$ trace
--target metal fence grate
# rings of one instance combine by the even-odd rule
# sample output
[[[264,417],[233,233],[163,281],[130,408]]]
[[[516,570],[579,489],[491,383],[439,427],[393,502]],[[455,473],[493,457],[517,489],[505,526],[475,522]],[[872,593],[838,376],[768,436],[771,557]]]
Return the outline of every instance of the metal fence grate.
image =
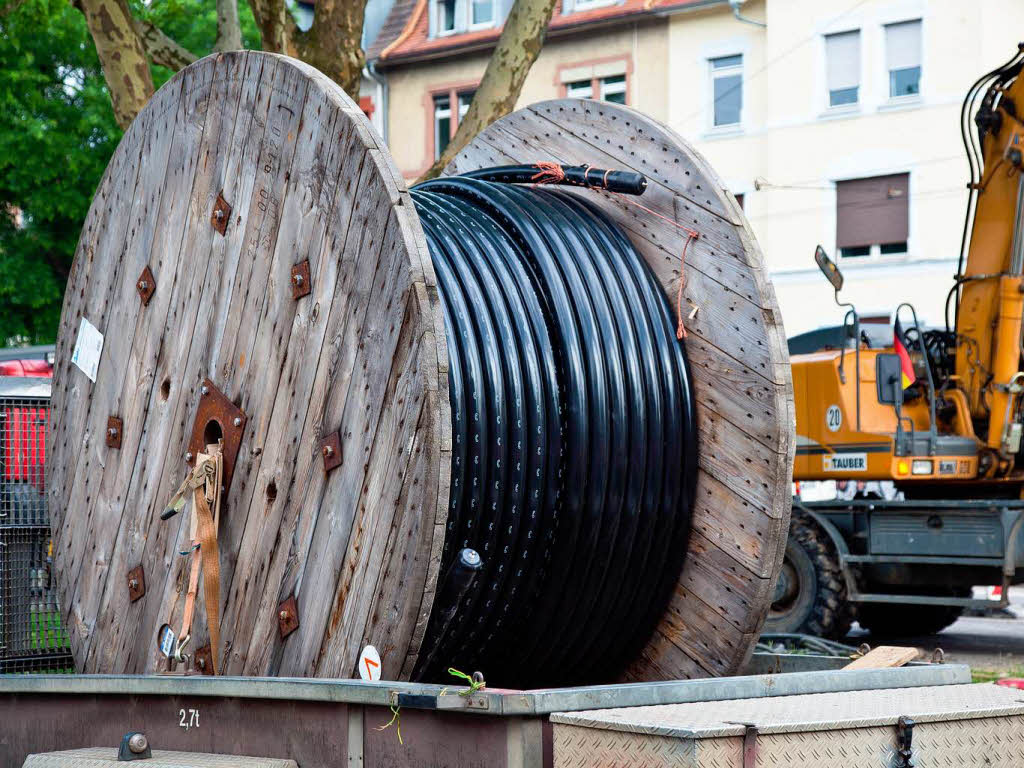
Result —
[[[73,672],[73,664],[51,579],[52,567],[51,535],[44,486],[46,433],[49,417],[49,381],[5,378],[0,378],[0,673],[39,672]]]

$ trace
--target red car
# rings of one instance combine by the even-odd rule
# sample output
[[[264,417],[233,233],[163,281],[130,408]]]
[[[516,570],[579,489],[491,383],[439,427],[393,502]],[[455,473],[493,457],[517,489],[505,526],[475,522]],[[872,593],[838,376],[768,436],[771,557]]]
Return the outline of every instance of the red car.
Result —
[[[9,348],[0,349],[0,376],[35,377],[53,377],[54,345],[31,347]]]

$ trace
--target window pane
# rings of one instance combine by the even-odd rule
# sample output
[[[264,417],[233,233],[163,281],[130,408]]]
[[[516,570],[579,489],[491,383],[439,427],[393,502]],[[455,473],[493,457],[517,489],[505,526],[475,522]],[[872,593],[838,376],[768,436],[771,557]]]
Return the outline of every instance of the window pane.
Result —
[[[837,92],[846,92],[847,98],[851,90],[855,101],[859,84],[860,70],[860,31],[854,31],[830,35],[825,37],[826,49],[827,86],[831,94]],[[836,102],[830,100],[831,105],[850,103],[852,101],[842,101]]]
[[[494,0],[472,0],[472,18],[471,23],[475,25],[494,23]]]
[[[469,108],[475,94],[475,90],[458,94],[458,115],[460,119],[465,115]]]
[[[838,90],[831,90],[829,94],[829,106],[835,106],[858,103],[858,93],[859,87],[855,87]]]
[[[449,32],[455,30],[455,6],[456,0],[437,0],[438,14],[438,28],[440,32]]]
[[[451,139],[451,118],[450,99],[447,95],[434,97],[434,106],[435,141],[434,150],[434,160],[438,159]]]
[[[714,126],[739,124],[742,104],[742,75],[719,76],[715,77],[713,90],[714,100]]]
[[[712,69],[721,69],[731,67],[737,67],[742,65],[742,55],[732,55],[734,56],[719,57],[711,60]]]
[[[575,98],[593,98],[592,81],[588,80],[578,81],[567,83],[567,96]]]
[[[604,78],[600,81],[601,89],[601,98],[606,101],[619,104],[626,104],[626,79],[625,75],[617,75]]]
[[[907,251],[907,242],[898,242],[896,243],[886,243],[880,245],[880,254],[884,255],[901,254],[905,254]]]
[[[840,249],[841,256],[844,258],[869,256],[870,252],[870,246],[859,246],[855,247],[848,247]]]
[[[911,67],[909,68],[894,70],[890,71],[890,97],[894,98],[902,96],[915,95],[919,93],[920,67]]]

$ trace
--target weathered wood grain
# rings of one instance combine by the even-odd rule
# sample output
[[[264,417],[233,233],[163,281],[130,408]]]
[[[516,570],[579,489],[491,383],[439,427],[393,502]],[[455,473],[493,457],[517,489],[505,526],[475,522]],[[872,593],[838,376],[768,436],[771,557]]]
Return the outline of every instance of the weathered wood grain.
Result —
[[[455,174],[493,165],[550,161],[638,171],[648,177],[648,189],[637,201],[601,190],[573,190],[596,205],[623,228],[673,301],[680,281],[680,257],[688,236],[683,227],[695,229],[700,235],[686,250],[684,289],[688,351],[698,409],[700,464],[691,536],[684,568],[663,619],[644,650],[622,675],[627,681],[732,673],[745,664],[767,612],[788,529],[793,442],[792,389],[784,334],[761,252],[736,201],[699,154],[673,131],[628,108],[606,103],[565,99],[536,104],[508,115],[485,130],[453,160],[446,172]]]
[[[128,132],[87,216],[63,316],[54,407],[60,424],[51,432],[52,499],[70,514],[57,517],[61,553],[56,562],[80,671],[155,672],[167,667],[154,648],[158,625],[180,621],[187,576],[188,515],[159,521],[161,508],[187,472],[184,454],[200,400],[200,384],[207,377],[244,411],[248,419],[231,486],[224,500],[221,540],[222,669],[230,673],[353,674],[362,641],[381,637],[393,676],[418,650],[420,612],[429,611],[445,520],[451,430],[437,393],[446,391],[447,360],[433,271],[404,183],[356,105],[332,82],[287,57],[241,51],[207,58],[187,68],[157,94]],[[96,384],[82,383],[66,362],[83,312],[108,336]],[[293,593],[299,601],[300,628],[283,642],[278,635],[278,602]],[[341,430],[343,464],[326,476],[319,447],[322,436]],[[123,412],[127,434],[118,453],[104,447],[103,429],[111,408]],[[156,275],[157,291],[145,309],[134,292],[138,273],[147,263]],[[130,604],[122,574],[141,562],[148,594]],[[292,298],[291,267],[309,259],[311,294]],[[209,221],[218,194],[233,206],[224,235]],[[204,606],[199,603],[190,649],[208,642]],[[349,552],[357,553],[358,572],[342,573]],[[394,583],[400,587],[381,608],[376,597]],[[330,626],[332,610],[346,615],[344,627]]]

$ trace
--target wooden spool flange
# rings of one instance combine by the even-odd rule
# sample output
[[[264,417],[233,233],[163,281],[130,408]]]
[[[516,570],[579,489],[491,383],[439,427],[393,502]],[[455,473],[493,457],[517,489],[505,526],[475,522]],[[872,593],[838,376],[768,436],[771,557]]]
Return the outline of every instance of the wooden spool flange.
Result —
[[[686,249],[683,311],[698,410],[700,468],[690,544],[683,572],[669,607],[653,638],[624,675],[627,680],[671,679],[736,673],[749,658],[767,613],[784,552],[790,513],[794,418],[791,377],[785,334],[761,251],[736,201],[700,154],[669,128],[630,108],[603,102],[563,99],[539,103],[510,114],[488,127],[445,169],[448,176],[497,165],[549,162],[638,171],[648,177],[648,188],[639,199],[591,189],[576,192],[595,202],[625,230],[675,303],[680,277],[680,258],[689,235],[679,225],[700,233]]]
[[[221,674],[354,676],[361,647],[372,642],[380,652],[385,680],[410,675],[431,610],[446,522],[451,443],[445,334],[429,254],[405,185],[361,111],[332,81],[298,61],[269,54],[237,51],[204,59],[182,71],[157,93],[126,133],[102,180],[85,223],[66,294],[57,352],[47,468],[56,576],[77,667],[82,672],[156,672],[167,668],[156,648],[156,631],[164,621],[179,627],[188,577],[188,516],[161,522],[159,513],[188,470],[186,454],[210,386],[226,396],[217,414],[238,414],[240,437],[221,522]],[[627,109],[581,102],[552,102],[515,113],[490,128],[452,164],[458,169],[512,161],[553,159],[640,170],[652,179],[642,203],[702,232],[688,253],[687,296],[700,308],[688,325],[700,412],[702,469],[689,560],[664,625],[627,674],[634,679],[706,675],[734,670],[748,653],[765,612],[785,538],[791,455],[791,402],[784,342],[759,252],[737,206],[700,159],[679,138]],[[678,279],[679,232],[658,218],[594,191],[582,191],[606,206],[632,237],[670,292]],[[70,361],[83,317],[105,337],[95,383]],[[140,565],[146,577],[146,595],[132,602],[125,575]],[[110,416],[122,419],[120,449],[110,449],[104,439]],[[200,598],[191,649],[209,642]],[[527,150],[538,134],[549,152]],[[141,300],[139,281],[146,268],[148,298]]]

